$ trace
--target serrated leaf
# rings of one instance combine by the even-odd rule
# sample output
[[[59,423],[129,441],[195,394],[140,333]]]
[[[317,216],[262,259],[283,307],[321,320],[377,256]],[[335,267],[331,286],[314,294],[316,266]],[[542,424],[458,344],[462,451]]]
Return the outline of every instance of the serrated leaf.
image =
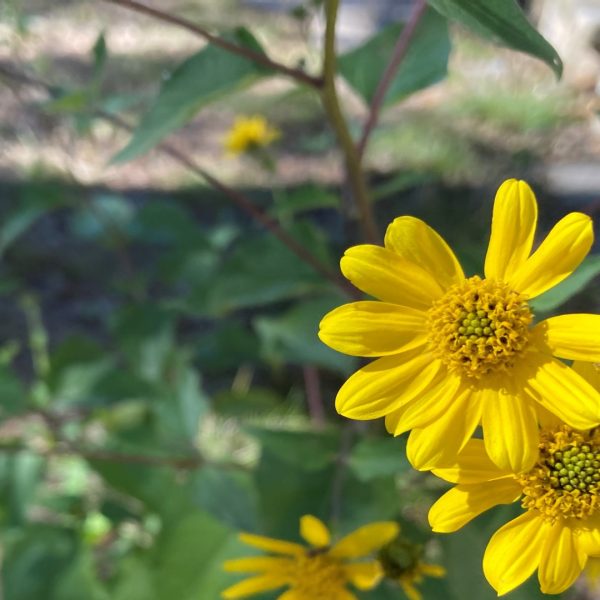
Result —
[[[234,92],[249,86],[261,77],[268,75],[271,71],[245,58],[215,46],[209,45],[187,59],[177,67],[165,82],[150,109],[143,117],[127,146],[111,159],[113,163],[122,163],[133,159],[149,151],[170,133],[191,120],[202,107]],[[227,38],[232,41],[255,52],[263,52],[261,46],[248,30],[241,28]]]
[[[339,296],[332,296],[311,300],[297,304],[281,315],[273,317],[257,317],[253,323],[262,344],[263,355],[272,362],[287,362],[300,365],[309,364],[316,365],[346,375],[350,373],[356,366],[356,362],[354,358],[335,352],[326,346],[318,339],[317,334],[320,321],[324,315],[343,301]]]
[[[547,63],[553,70],[559,79],[562,74],[563,64],[557,52],[549,43],[529,22],[515,0],[428,0],[429,4],[447,18],[460,23],[486,39],[496,41],[511,48],[531,55]]]
[[[385,98],[385,104],[390,105],[411,94],[443,79],[447,73],[447,66],[450,49],[450,41],[448,35],[447,21],[435,11],[428,9],[417,27],[409,48],[389,88]],[[352,86],[367,102],[371,102],[398,39],[402,32],[404,24],[396,23],[386,27],[383,31],[367,41],[364,45],[340,57],[339,64],[341,73]]]

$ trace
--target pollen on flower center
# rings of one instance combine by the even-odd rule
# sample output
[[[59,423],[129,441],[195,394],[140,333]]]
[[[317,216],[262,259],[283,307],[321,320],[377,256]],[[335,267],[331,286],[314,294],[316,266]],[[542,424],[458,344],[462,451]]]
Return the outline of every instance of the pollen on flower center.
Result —
[[[505,283],[474,276],[450,288],[443,297],[434,303],[429,311],[429,338],[432,349],[450,368],[458,370],[468,377],[478,377],[497,370],[504,370],[511,367],[515,360],[527,346],[529,337],[528,331],[533,316],[523,296],[513,290]]]
[[[345,585],[347,579],[341,563],[327,554],[312,551],[295,559],[294,569],[290,576],[293,589],[300,595],[317,600],[325,600],[333,597],[335,592]]]
[[[531,471],[521,475],[517,478],[523,487],[524,496],[522,502],[524,508],[537,511],[550,520],[558,518],[586,518],[595,512],[600,506],[600,430],[596,429],[584,433],[575,431],[564,426],[555,431],[542,431],[540,443],[540,458]]]

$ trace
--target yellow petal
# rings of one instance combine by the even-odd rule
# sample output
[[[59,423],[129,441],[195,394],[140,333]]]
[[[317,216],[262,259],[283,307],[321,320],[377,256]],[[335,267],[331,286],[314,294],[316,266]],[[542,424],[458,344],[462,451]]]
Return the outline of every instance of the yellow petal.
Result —
[[[508,277],[507,282],[514,289],[532,298],[555,286],[572,273],[579,265],[588,253],[593,242],[593,232],[591,218],[581,213],[570,213],[556,224],[545,239],[534,253],[524,264]]]
[[[336,543],[328,554],[334,557],[348,559],[354,559],[366,556],[379,549],[397,537],[399,530],[398,524],[394,522],[376,522],[359,528]]]
[[[369,590],[375,587],[382,577],[383,573],[380,563],[376,561],[371,562],[357,563],[345,565],[344,570],[347,580],[351,582],[355,587],[361,590]]]
[[[336,398],[336,410],[345,417],[362,420],[379,418],[395,410],[421,393],[424,393],[444,368],[439,360],[433,358],[431,354],[415,350],[399,355],[378,359],[356,372],[347,380],[339,391]]]
[[[543,547],[551,526],[548,522],[539,517],[531,510],[506,524],[493,535],[486,549],[483,560],[483,570],[488,581],[500,596],[507,593],[525,581],[535,570],[540,562]]]
[[[485,261],[485,277],[505,281],[525,263],[531,252],[537,220],[537,204],[534,194],[526,182],[513,179],[504,182],[500,187],[497,192],[494,204],[490,239]]]
[[[542,592],[548,594],[558,594],[564,591],[572,585],[581,573],[585,565],[587,557],[576,544],[574,538],[572,530],[559,519],[553,526],[546,540],[540,562],[538,575]]]
[[[505,477],[512,476],[512,471],[500,469],[497,465],[492,462],[486,452],[483,440],[479,439],[471,438],[467,443],[458,456],[456,462],[449,467],[436,469],[432,471],[436,476],[453,483],[470,484],[481,483],[491,481]]]
[[[440,565],[421,563],[419,566],[419,571],[423,574],[430,577],[441,578],[446,576],[446,569]]]
[[[466,389],[459,393],[448,406],[447,411],[437,419],[428,424],[423,428],[413,429],[408,439],[407,450],[407,456],[413,467],[419,470],[428,470],[438,467],[448,466],[455,463],[459,453],[472,435],[481,418],[481,403],[471,401],[471,389]]]
[[[330,533],[325,524],[319,519],[311,515],[304,515],[300,520],[300,533],[303,539],[313,546],[319,548],[325,547],[329,546],[331,542]]]
[[[403,258],[421,267],[431,275],[445,289],[456,283],[461,283],[465,278],[463,271],[459,263],[451,249],[438,233],[421,220],[411,216],[404,216],[395,219],[388,227],[385,236],[385,247],[399,255]]]
[[[534,329],[534,335],[543,337],[546,344],[552,354],[562,358],[593,362],[600,361],[600,315],[582,314],[569,314],[549,318],[539,323]]]
[[[298,590],[292,588],[286,591],[282,594],[278,596],[277,600],[306,600],[304,595]]]
[[[341,588],[334,591],[331,600],[359,600],[353,593],[343,588]],[[304,596],[301,600],[308,600]]]
[[[424,346],[427,342],[426,313],[406,307],[382,302],[363,301],[346,304],[335,309],[326,315],[320,323],[319,337],[325,344],[338,351],[354,356],[373,357],[394,354],[420,346]]]
[[[573,370],[589,383],[593,387],[600,392],[600,363],[579,361],[574,361],[572,365]]]
[[[535,404],[525,394],[517,392],[511,385],[510,387],[497,389],[485,388],[480,391],[480,396],[483,408],[482,417],[483,436],[487,453],[492,461],[501,469],[519,473],[530,469],[538,458],[538,447],[539,441],[538,424]]]
[[[413,583],[406,578],[399,580],[400,585],[405,595],[407,596],[408,600],[424,600],[421,594],[418,590],[413,584]]]
[[[460,377],[442,371],[428,389],[402,407],[385,416],[385,424],[387,431],[396,437],[411,429],[424,427],[439,417],[447,408],[457,393],[461,383]]]
[[[596,592],[600,581],[600,557],[593,557],[589,556],[586,564],[585,571],[585,577],[587,585],[592,591]]]
[[[459,529],[478,515],[499,504],[509,504],[516,501],[522,493],[522,487],[512,478],[505,478],[489,482],[469,485],[458,485],[451,489],[438,499],[431,508],[428,516],[430,524],[434,532],[443,533],[450,533]]]
[[[546,409],[575,429],[585,430],[597,426],[600,422],[600,394],[573,370],[558,360],[540,353],[535,354],[531,353],[514,370],[514,375],[517,385],[522,385],[525,391]]]
[[[268,556],[257,556],[230,560],[224,562],[223,567],[226,572],[255,572],[268,571],[275,572],[287,569],[294,564],[293,560],[287,558]]]
[[[595,556],[600,557],[600,518],[597,514],[583,521],[583,526],[577,533],[574,539],[579,551],[591,556]]]
[[[302,545],[290,542],[267,537],[248,533],[240,533],[239,539],[246,544],[268,552],[285,555],[296,556],[304,554],[305,549]]]
[[[372,245],[359,245],[347,250],[341,260],[341,269],[344,275],[348,279],[358,288],[368,294],[386,302],[394,303],[423,310],[428,309],[433,301],[442,295],[442,289],[432,276],[417,265],[406,260],[387,249]]]
[[[226,600],[235,600],[264,592],[271,591],[283,586],[287,583],[287,578],[279,575],[272,575],[261,575],[244,580],[228,588],[221,593],[222,598]]]

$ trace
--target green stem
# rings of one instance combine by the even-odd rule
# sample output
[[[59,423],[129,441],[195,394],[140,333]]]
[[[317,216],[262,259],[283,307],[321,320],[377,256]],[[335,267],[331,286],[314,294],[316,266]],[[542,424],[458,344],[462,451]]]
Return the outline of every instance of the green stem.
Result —
[[[326,113],[343,152],[347,179],[359,212],[362,228],[366,240],[372,243],[378,243],[380,239],[372,209],[371,199],[362,168],[361,159],[349,130],[347,122],[342,112],[335,83],[336,71],[336,55],[335,34],[339,0],[327,0],[325,5],[326,15],[326,25],[324,49],[323,76],[323,86],[321,90],[321,97]]]

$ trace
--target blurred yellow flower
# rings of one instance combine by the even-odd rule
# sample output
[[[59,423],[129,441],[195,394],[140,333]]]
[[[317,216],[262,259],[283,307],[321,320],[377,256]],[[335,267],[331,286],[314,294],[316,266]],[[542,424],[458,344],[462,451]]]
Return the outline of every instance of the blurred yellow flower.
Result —
[[[356,596],[346,588],[349,583],[361,590],[369,590],[376,586],[383,574],[380,563],[375,559],[357,560],[364,559],[396,537],[398,533],[398,525],[393,522],[377,522],[362,527],[332,545],[329,529],[318,518],[306,514],[300,521],[300,534],[310,547],[295,543],[244,533],[239,536],[244,543],[274,554],[267,556],[258,556],[231,560],[224,563],[224,569],[231,572],[254,573],[255,575],[232,586],[221,593],[224,599],[233,600],[284,587],[289,588],[279,596],[277,600],[356,600]]]
[[[409,600],[422,600],[422,596],[416,586],[422,582],[425,576],[439,578],[446,576],[446,569],[440,565],[430,564],[423,561],[424,550],[422,545],[414,543],[400,535],[383,548],[378,555],[385,576],[399,584]]]
[[[453,462],[478,425],[482,426],[487,453],[497,466],[517,472],[531,468],[537,458],[538,422],[548,410],[576,429],[588,429],[600,424],[600,393],[556,357],[600,362],[600,316],[584,314],[557,316],[533,325],[533,314],[527,302],[558,284],[575,270],[587,254],[594,240],[590,217],[574,212],[561,219],[532,254],[537,218],[537,202],[530,188],[524,181],[508,180],[498,189],[494,205],[490,239],[485,262],[485,278],[466,277],[458,261],[444,240],[421,220],[408,216],[397,218],[388,226],[383,247],[362,244],[348,249],[341,261],[341,271],[356,287],[379,300],[349,303],[332,311],[321,322],[319,336],[326,345],[346,354],[365,357],[382,357],[350,376],[337,395],[336,408],[343,416],[361,420],[384,417],[387,430],[396,436],[411,429],[407,450],[412,464],[421,470]]]
[[[241,116],[237,118],[228,133],[225,142],[225,147],[227,151],[233,155],[239,155],[260,148],[267,146],[280,137],[280,131],[276,128],[270,125],[265,118],[259,115],[249,116]]]
[[[533,467],[522,473],[500,468],[489,459],[482,440],[472,438],[459,455],[455,464],[450,467],[432,470],[434,474],[457,485],[442,496],[430,509],[429,520],[434,531],[444,533],[456,531],[476,516],[496,505],[513,503],[520,499],[525,512],[499,529],[491,538],[484,555],[483,567],[486,578],[501,596],[523,583],[537,568],[542,593],[558,594],[570,587],[581,573],[590,557],[600,555],[600,429],[577,431],[549,416],[540,434],[539,454]],[[598,373],[591,365],[576,362],[572,367],[595,386],[600,384]],[[597,573],[590,564],[592,576]]]

